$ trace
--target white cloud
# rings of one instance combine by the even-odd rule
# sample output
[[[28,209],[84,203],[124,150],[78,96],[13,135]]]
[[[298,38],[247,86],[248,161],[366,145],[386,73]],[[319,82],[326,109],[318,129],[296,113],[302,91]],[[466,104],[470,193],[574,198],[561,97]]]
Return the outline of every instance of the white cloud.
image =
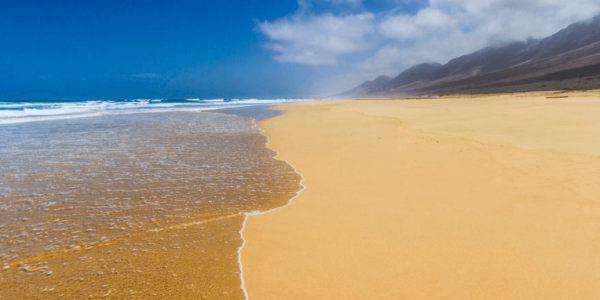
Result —
[[[422,37],[434,32],[439,32],[453,30],[458,25],[456,20],[442,10],[435,8],[429,7],[420,11],[415,15],[402,14],[387,16],[380,25],[380,30],[382,35],[387,37],[400,39],[401,40],[410,40]]]
[[[572,23],[590,18],[600,12],[600,3],[596,0],[527,0],[429,0],[429,6],[412,15],[402,14],[394,14],[385,16],[379,26],[379,31],[384,37],[400,42],[411,42],[411,46],[402,48],[400,56],[404,58],[406,67],[412,64],[431,61],[438,61],[443,63],[454,57],[472,52],[487,46],[502,44],[512,41],[525,40],[529,38],[542,38],[552,34]]]
[[[371,79],[380,74],[396,75],[405,69],[418,63],[429,62],[445,63],[451,59],[486,47],[514,41],[546,37],[575,22],[586,20],[600,13],[600,1],[595,0],[387,0],[396,3],[397,9],[385,12],[365,12],[358,14],[314,14],[309,7],[302,6],[296,14],[270,22],[265,21],[258,24],[258,30],[271,40],[269,48],[277,53],[274,57],[277,61],[313,65],[333,65],[340,62],[354,67],[344,69],[346,73],[340,73],[336,80],[341,82],[340,78],[349,78],[349,88],[362,76],[362,80]],[[323,2],[358,5],[369,0],[305,0],[312,3]],[[408,2],[421,2],[422,6],[418,11],[409,13],[401,9]],[[372,51],[372,57],[365,59],[343,54],[365,52]]]
[[[393,74],[403,66],[402,60],[404,53],[401,48],[395,46],[387,45],[382,48],[373,56],[358,64],[359,69],[363,70],[367,72],[371,73],[371,77],[380,75],[385,74],[392,76],[398,74]]]
[[[588,19],[600,13],[600,3],[596,0],[481,0],[430,0],[428,6],[413,14],[394,13],[383,16],[378,28],[381,36],[388,39],[374,56],[364,62],[358,63],[358,70],[364,70],[370,73],[380,69],[382,73],[395,69],[398,75],[402,70],[419,63],[430,62],[446,63],[450,59],[476,51],[485,47],[503,44],[513,41],[521,41],[531,38],[544,38],[575,22]]]
[[[330,14],[315,15],[302,13],[296,14],[270,22],[266,21],[258,23],[258,30],[269,38],[272,42],[266,46],[279,54],[274,57],[277,61],[315,65],[328,65],[335,64],[339,55],[362,51],[371,46],[368,40],[369,35],[373,33],[374,28],[373,23],[374,15],[370,13],[365,13],[341,16],[337,16]]]

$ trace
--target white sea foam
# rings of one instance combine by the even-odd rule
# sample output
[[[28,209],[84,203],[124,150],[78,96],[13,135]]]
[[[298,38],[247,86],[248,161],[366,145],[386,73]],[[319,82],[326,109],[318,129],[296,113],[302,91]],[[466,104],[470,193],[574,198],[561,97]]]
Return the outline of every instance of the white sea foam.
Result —
[[[125,101],[109,100],[73,102],[0,102],[0,124],[10,124],[63,119],[92,117],[110,114],[121,114],[144,113],[178,111],[195,111],[210,110],[260,104],[272,104],[309,101],[310,99],[235,99],[230,100],[222,99],[199,99],[195,98],[178,101],[176,100],[154,99],[138,99]]]

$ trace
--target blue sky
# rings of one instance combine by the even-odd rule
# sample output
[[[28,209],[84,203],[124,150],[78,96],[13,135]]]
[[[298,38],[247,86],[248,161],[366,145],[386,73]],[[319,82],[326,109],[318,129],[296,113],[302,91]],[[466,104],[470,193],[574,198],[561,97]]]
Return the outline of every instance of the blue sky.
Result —
[[[600,12],[600,5],[591,0],[558,1],[554,0],[540,0],[531,5],[524,1],[498,0],[479,1],[475,0],[379,0],[298,0],[158,1],[154,0],[86,1],[20,1],[0,1],[0,99],[127,98],[200,97],[286,97],[316,95],[338,92],[380,74],[393,76],[413,64],[428,61],[446,62],[450,58],[495,43],[548,35],[572,22],[586,19]]]
[[[248,1],[70,1],[0,1],[0,98],[71,97],[150,97],[204,95],[213,97],[223,93],[228,95],[260,93],[283,93],[286,89],[274,87],[255,88],[257,76],[274,81],[277,73],[282,73],[282,78],[302,72],[301,68],[287,73],[284,67],[272,61],[260,45],[261,36],[253,31],[255,26],[254,19],[273,19],[297,8],[296,1],[263,1],[255,3]],[[238,87],[242,82],[248,82],[247,93]]]

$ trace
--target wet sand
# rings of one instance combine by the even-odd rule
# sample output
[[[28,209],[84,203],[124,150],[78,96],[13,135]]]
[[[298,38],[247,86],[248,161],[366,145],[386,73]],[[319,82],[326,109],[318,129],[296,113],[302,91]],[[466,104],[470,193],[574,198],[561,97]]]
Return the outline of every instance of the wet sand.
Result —
[[[250,299],[600,299],[600,117],[600,92],[568,93],[569,98],[547,98],[551,93],[537,93],[424,100],[315,102],[279,106],[286,114],[259,123],[270,138],[269,147],[279,152],[279,158],[289,161],[305,178],[306,189],[291,205],[268,214],[249,217],[244,232],[246,244],[242,251],[245,284]]]
[[[259,104],[257,105],[250,105],[241,107],[220,109],[211,111],[209,112],[219,113],[232,114],[238,116],[247,118],[251,118],[257,121],[262,121],[282,114],[282,111],[270,109],[271,105],[265,105]]]
[[[149,114],[115,115],[0,126],[0,157],[0,299],[244,299],[238,261],[238,250],[242,244],[240,233],[246,213],[267,210],[286,204],[299,188],[299,176],[292,167],[273,158],[274,152],[266,148],[267,138],[259,132],[252,120],[224,114],[188,112],[170,112]]]

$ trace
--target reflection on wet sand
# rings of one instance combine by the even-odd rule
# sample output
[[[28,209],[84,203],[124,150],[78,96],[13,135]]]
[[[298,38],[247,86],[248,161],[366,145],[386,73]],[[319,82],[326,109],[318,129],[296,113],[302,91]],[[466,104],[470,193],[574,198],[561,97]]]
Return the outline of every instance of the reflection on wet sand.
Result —
[[[265,147],[266,138],[258,133],[251,120],[224,114],[178,112],[116,116],[0,126],[1,135],[8,137],[0,141],[0,269],[0,298],[95,298],[151,298],[230,299],[243,298],[237,262],[237,250],[241,244],[239,233],[245,212],[268,209],[285,204],[299,188],[299,177],[290,166],[273,158],[274,153]]]

